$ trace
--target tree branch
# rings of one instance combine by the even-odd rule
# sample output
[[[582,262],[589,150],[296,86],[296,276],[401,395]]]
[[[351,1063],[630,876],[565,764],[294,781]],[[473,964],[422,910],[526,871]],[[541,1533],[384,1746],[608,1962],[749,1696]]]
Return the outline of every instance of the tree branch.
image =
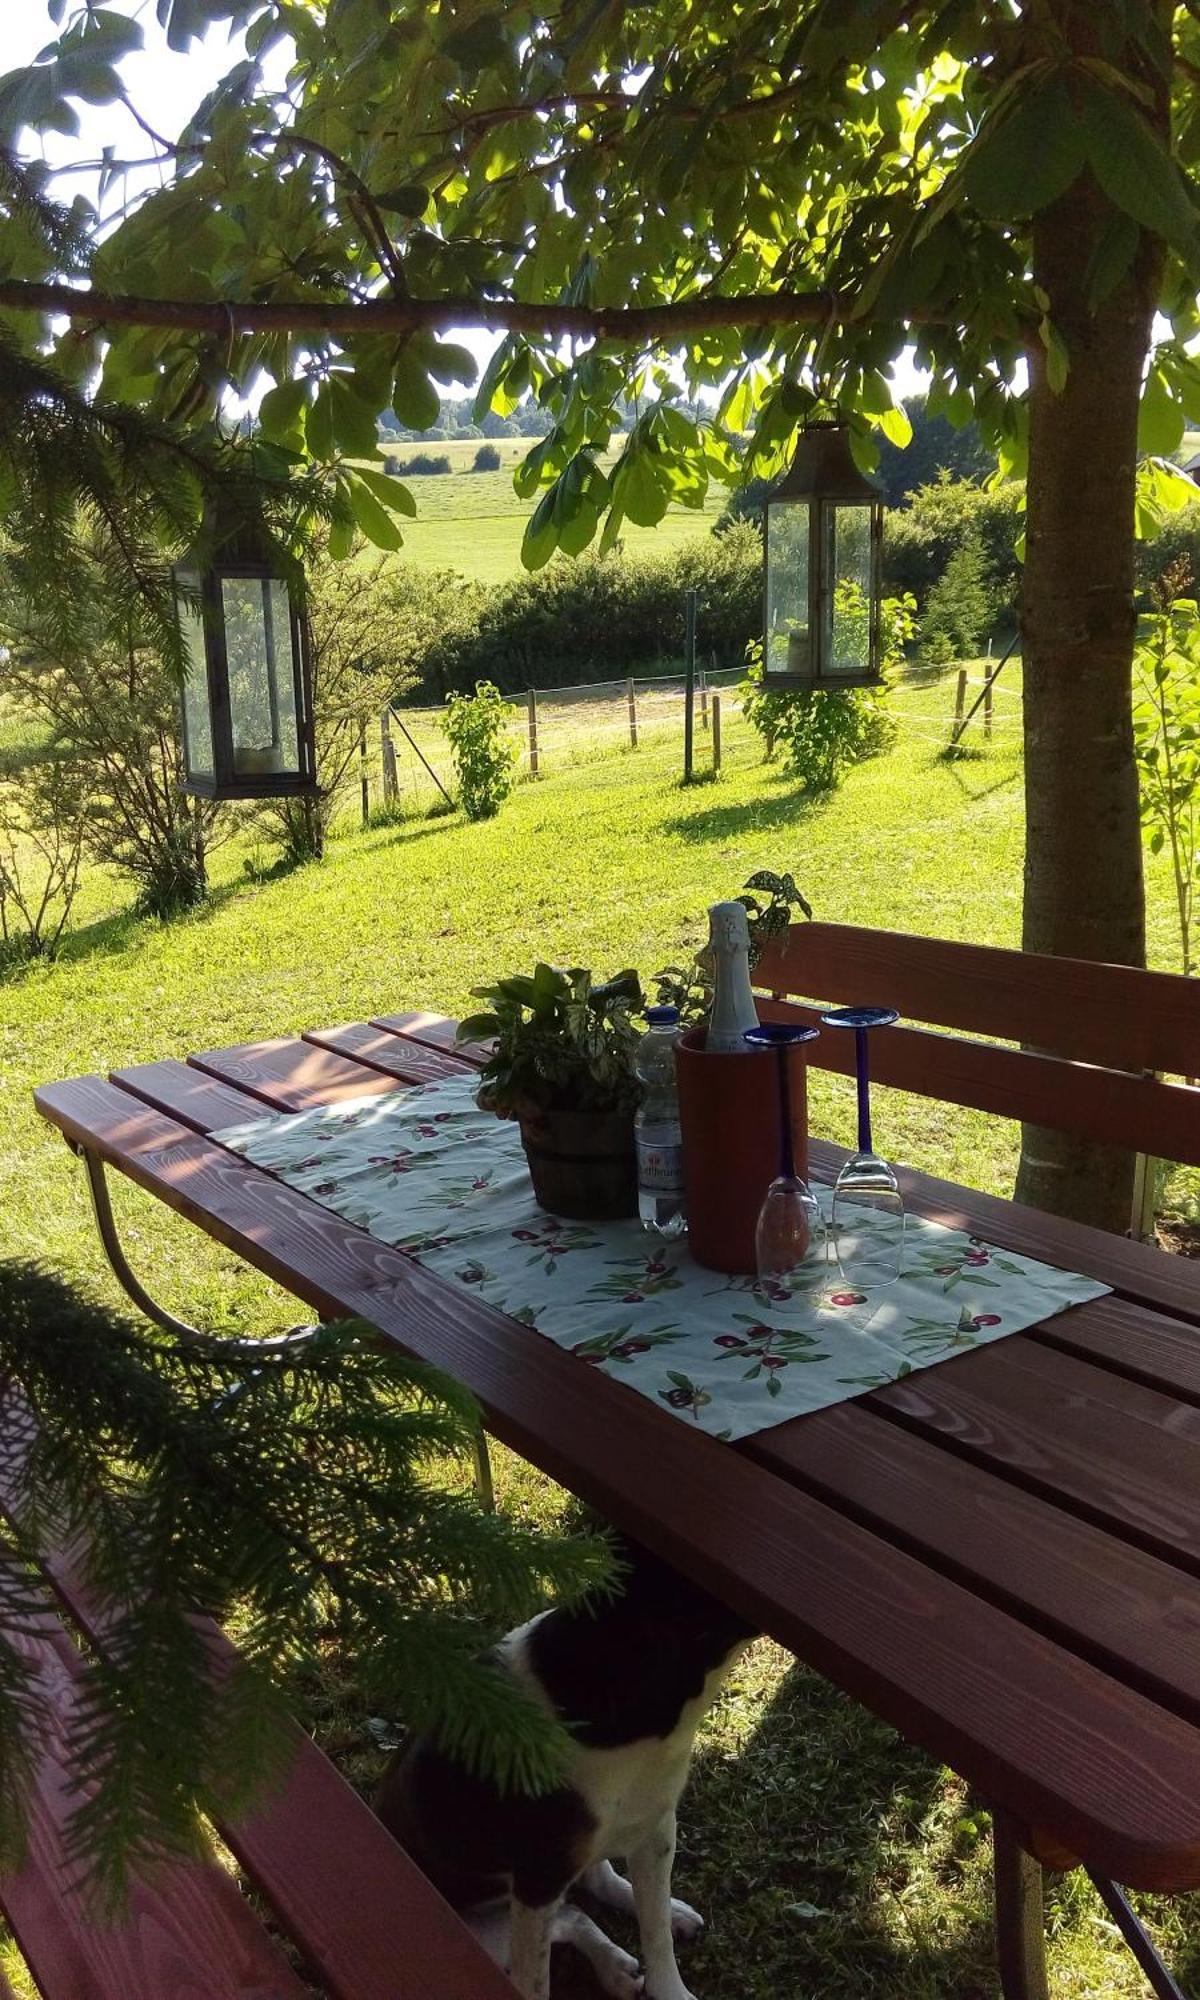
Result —
[[[342,336],[474,328],[491,332],[612,340],[625,343],[677,341],[691,333],[734,327],[823,325],[853,313],[854,300],[827,291],[755,293],[737,297],[708,292],[674,302],[642,307],[590,307],[496,299],[375,299],[355,304],[310,299],[284,302],[212,301],[154,298],[8,279],[0,281],[0,309],[55,314],[101,327],[120,325],[152,326],[215,333],[319,332]],[[957,316],[945,308],[905,311],[904,323],[955,324]]]

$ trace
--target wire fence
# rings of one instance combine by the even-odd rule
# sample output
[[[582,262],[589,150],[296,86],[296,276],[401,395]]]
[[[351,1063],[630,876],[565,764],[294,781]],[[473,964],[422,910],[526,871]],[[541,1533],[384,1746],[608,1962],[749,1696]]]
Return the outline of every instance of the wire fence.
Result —
[[[519,742],[519,776],[536,779],[598,758],[627,755],[677,742],[682,773],[686,711],[686,679],[683,673],[536,690],[514,697],[514,734]],[[900,741],[934,754],[940,749],[967,756],[1015,753],[1020,747],[1022,722],[1020,660],[982,660],[935,670],[912,668],[899,679],[886,698]],[[391,707],[363,737],[359,765],[353,775],[361,817],[423,815],[454,799],[456,785],[440,707]],[[741,765],[761,756],[761,742],[744,716],[738,692],[741,672],[697,672],[693,717],[693,756],[696,775],[730,764]]]

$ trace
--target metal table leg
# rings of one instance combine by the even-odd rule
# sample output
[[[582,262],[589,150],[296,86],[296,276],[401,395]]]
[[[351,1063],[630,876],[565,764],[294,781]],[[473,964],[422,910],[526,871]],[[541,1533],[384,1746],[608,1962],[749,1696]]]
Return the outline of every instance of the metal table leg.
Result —
[[[111,1205],[102,1158],[82,1143],[68,1139],[67,1143],[85,1167],[97,1229],[111,1269],[129,1298],[148,1318],[183,1344],[237,1352],[263,1359],[276,1358],[282,1351],[303,1344],[320,1331],[319,1325],[299,1325],[278,1336],[263,1339],[224,1337],[206,1332],[181,1319],[159,1304],[142,1284],[130,1266],[121,1243]]]
[[[993,1813],[994,1888],[996,1945],[1002,1992],[1006,2000],[1049,2000],[1045,1952],[1042,1866],[1023,1848],[1016,1825],[1006,1813]]]
[[[321,1330],[317,1325],[306,1324],[295,1326],[281,1335],[265,1338],[226,1338],[206,1332],[177,1317],[153,1298],[132,1270],[121,1243],[112,1209],[102,1158],[79,1141],[67,1140],[69,1147],[84,1164],[98,1232],[111,1269],[129,1298],[147,1318],[185,1345],[197,1345],[263,1360],[278,1358],[279,1354],[303,1344]],[[494,1484],[487,1436],[481,1424],[473,1445],[474,1481],[479,1504],[490,1512],[495,1510]]]
[[[993,1813],[996,1942],[1002,1991],[1006,2000],[1049,2000],[1045,1954],[1042,1865],[1024,1849],[1017,1824],[1006,1813]],[[1156,2000],[1189,2000],[1162,1960],[1120,1887],[1090,1869],[1086,1870],[1144,1975]]]
[[[1120,1930],[1130,1950],[1147,1979],[1156,2000],[1188,2000],[1186,1996],[1166,1967],[1120,1887],[1089,1869],[1087,1873]]]

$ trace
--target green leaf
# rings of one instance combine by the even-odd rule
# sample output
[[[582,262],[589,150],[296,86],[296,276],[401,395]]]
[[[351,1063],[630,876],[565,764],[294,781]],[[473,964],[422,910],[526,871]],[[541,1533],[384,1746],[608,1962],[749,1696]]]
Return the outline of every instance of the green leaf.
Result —
[[[1049,386],[1054,394],[1061,394],[1066,386],[1069,369],[1069,354],[1064,342],[1048,317],[1043,317],[1038,328],[1046,354],[1046,375]]]
[[[160,25],[166,27],[168,47],[177,52],[185,52],[191,41],[202,37],[210,25],[223,18],[227,20],[234,9],[229,0],[157,0],[157,18]]]
[[[1139,228],[1133,218],[1122,210],[1117,210],[1112,216],[1096,242],[1089,262],[1085,280],[1089,310],[1095,312],[1127,274],[1136,254],[1140,238]]]
[[[260,429],[267,438],[275,442],[299,442],[302,436],[301,415],[307,403],[309,384],[307,378],[302,377],[281,383],[266,393],[259,407],[258,418]]]
[[[352,519],[338,515],[331,520],[328,538],[328,548],[330,556],[335,561],[341,561],[351,554],[354,544],[354,525]]]
[[[469,349],[460,344],[444,342],[431,342],[423,357],[433,377],[444,384],[457,382],[467,386],[474,383],[478,371],[475,357]]]
[[[612,495],[614,504],[622,514],[640,526],[655,527],[667,511],[669,496],[656,477],[647,453],[628,446],[612,475]]]
[[[338,373],[329,378],[332,395],[332,425],[334,438],[339,450],[351,457],[373,457],[378,445],[376,409],[356,392],[353,377]]]
[[[392,388],[392,409],[401,423],[417,432],[428,429],[435,423],[440,410],[440,400],[427,372],[410,344],[403,348],[397,361]]]
[[[912,441],[913,429],[910,419],[902,407],[895,406],[880,414],[879,426],[892,444],[900,448],[906,447]]]
[[[555,517],[555,491],[552,487],[543,497],[525,529],[521,550],[522,565],[529,570],[536,570],[544,566],[558,546],[558,528]]]
[[[305,431],[307,448],[312,457],[326,462],[334,456],[333,407],[332,387],[330,381],[322,383],[307,413]]]
[[[379,501],[362,478],[356,475],[347,481],[350,500],[356,522],[365,536],[380,549],[394,551],[402,546],[403,536],[394,518]]]
[[[981,213],[1002,219],[1032,215],[1065,192],[1077,179],[1087,157],[1087,141],[1065,82],[1056,78],[1047,84],[1023,91],[1010,109],[986,119],[967,154],[963,174],[968,193]]]
[[[1138,426],[1138,447],[1142,451],[1167,458],[1176,450],[1184,435],[1185,419],[1183,409],[1173,397],[1167,379],[1158,367],[1150,369],[1140,404]]]
[[[1197,221],[1196,209],[1187,185],[1164,142],[1121,92],[1102,89],[1088,78],[1079,98],[1079,116],[1086,140],[1088,158],[1099,183],[1114,204],[1141,225],[1188,254],[1195,245]]]
[[[400,215],[410,219],[419,220],[428,208],[430,197],[428,188],[413,181],[375,195],[376,205],[382,210]]]
[[[503,60],[509,53],[504,13],[496,11],[482,14],[462,25],[457,26],[440,39],[442,51],[465,69],[476,71]]]
[[[368,486],[384,507],[414,519],[417,513],[416,502],[409,488],[393,476],[362,465],[356,469],[358,479]]]

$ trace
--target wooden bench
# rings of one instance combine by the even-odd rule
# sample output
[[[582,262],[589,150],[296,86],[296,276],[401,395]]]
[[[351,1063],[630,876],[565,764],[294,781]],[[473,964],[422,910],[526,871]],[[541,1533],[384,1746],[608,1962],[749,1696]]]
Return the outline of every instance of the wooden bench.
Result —
[[[312,2000],[318,1992],[337,2000],[513,2000],[515,1990],[460,1920],[297,1723],[287,1724],[290,1741],[283,1779],[249,1812],[218,1821],[217,1830],[250,1885],[272,1912],[269,1927],[217,1857],[166,1863],[133,1880],[125,1914],[109,1925],[90,1907],[64,1845],[68,1819],[78,1799],[69,1728],[90,1667],[77,1639],[102,1652],[112,1619],[88,1587],[82,1552],[59,1549],[44,1557],[44,1612],[16,1643],[32,1669],[47,1715],[29,1796],[27,1848],[23,1863],[0,1876],[0,1904],[43,2000]],[[0,1508],[13,1491],[13,1438],[8,1435],[0,1475]],[[214,1628],[208,1628],[216,1661],[232,1650]],[[13,2000],[1,1974],[0,2000]]]
[[[814,922],[794,925],[766,948],[753,973],[768,1015],[818,1022],[821,1006],[885,1004],[899,1009],[903,1023],[871,1039],[872,1079],[910,1092],[1130,1150],[1144,1158],[1200,1165],[1200,1089],[1162,1079],[1200,1074],[1200,979],[857,927]],[[808,1047],[810,1064],[852,1076],[855,1059],[853,1036],[827,1032]],[[1132,1232],[1141,1235],[1147,1220],[1145,1188],[1138,1186]]]

